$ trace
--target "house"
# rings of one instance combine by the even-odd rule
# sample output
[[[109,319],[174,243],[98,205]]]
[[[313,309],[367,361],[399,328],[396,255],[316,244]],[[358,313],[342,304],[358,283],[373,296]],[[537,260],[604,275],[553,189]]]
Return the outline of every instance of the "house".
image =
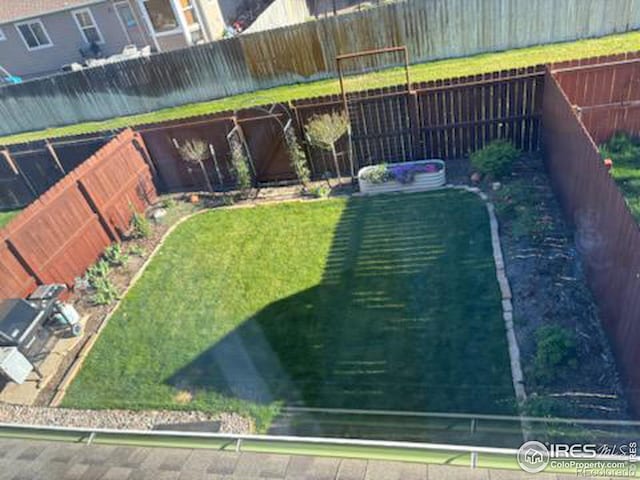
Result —
[[[0,66],[11,74],[27,78],[58,72],[65,65],[83,61],[85,57],[106,56],[120,53],[126,45],[149,46],[156,52],[171,50],[218,39],[222,36],[225,24],[224,10],[227,15],[235,14],[234,2],[227,0],[0,0]]]

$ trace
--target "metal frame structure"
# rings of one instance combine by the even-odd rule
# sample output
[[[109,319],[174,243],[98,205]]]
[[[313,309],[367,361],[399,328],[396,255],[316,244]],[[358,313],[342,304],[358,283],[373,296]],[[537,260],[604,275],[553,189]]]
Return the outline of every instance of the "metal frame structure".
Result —
[[[349,108],[349,94],[345,87],[345,72],[343,65],[345,61],[361,58],[400,52],[403,54],[407,95],[411,94],[411,83],[409,71],[409,56],[407,46],[396,46],[344,54],[336,56],[336,60],[343,108],[347,116],[349,123],[349,128],[347,133],[349,138],[348,142],[349,148],[348,153],[352,182],[356,176],[353,149],[353,117]]]

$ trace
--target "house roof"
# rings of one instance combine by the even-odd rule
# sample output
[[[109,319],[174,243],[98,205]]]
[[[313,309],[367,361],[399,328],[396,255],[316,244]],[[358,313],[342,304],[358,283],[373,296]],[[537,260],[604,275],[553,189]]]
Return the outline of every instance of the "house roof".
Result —
[[[29,18],[48,14],[93,3],[97,3],[98,0],[0,0],[0,24],[2,24]]]

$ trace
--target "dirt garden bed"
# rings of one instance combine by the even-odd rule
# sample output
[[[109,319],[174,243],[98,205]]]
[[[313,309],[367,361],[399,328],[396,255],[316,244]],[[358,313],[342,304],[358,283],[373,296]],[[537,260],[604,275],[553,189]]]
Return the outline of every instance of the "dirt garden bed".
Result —
[[[629,408],[608,340],[599,320],[597,308],[587,285],[580,257],[575,247],[572,230],[566,225],[539,155],[526,155],[516,162],[511,176],[503,182],[500,189],[493,192],[490,185],[485,185],[495,204],[500,224],[502,244],[513,297],[515,330],[520,348],[528,398],[525,413],[535,416],[605,419],[630,419]],[[553,360],[558,360],[558,365],[553,365]]]

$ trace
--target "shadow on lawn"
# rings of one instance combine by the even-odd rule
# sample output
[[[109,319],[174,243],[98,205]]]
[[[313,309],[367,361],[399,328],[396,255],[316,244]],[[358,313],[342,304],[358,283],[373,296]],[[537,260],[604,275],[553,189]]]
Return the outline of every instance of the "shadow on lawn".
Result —
[[[212,391],[262,404],[281,400],[287,405],[307,407],[489,413],[512,413],[513,397],[507,351],[494,269],[486,210],[476,197],[458,192],[445,191],[422,194],[350,199],[337,226],[321,284],[267,306],[166,381],[179,389]]]

